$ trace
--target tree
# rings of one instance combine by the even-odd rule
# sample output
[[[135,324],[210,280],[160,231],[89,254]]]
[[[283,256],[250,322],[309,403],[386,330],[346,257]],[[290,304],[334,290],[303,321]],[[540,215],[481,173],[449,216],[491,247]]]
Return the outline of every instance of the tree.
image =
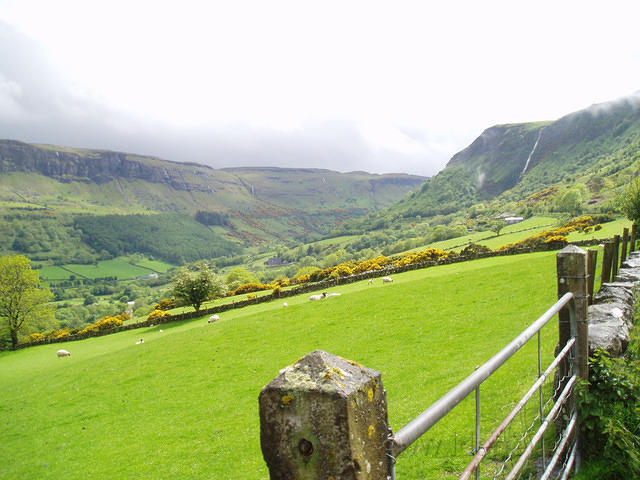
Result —
[[[193,272],[185,269],[179,272],[174,278],[174,282],[173,293],[176,298],[182,299],[185,303],[194,307],[195,311],[199,311],[201,305],[207,300],[221,296],[226,293],[226,288],[224,283],[221,278],[216,275],[205,265],[199,272]]]
[[[496,236],[499,236],[501,231],[506,225],[505,221],[501,219],[496,219],[489,221],[487,225],[489,229],[490,230],[496,234]]]
[[[54,306],[48,303],[54,298],[49,288],[39,288],[40,281],[38,272],[31,268],[30,260],[26,257],[21,255],[0,257],[0,320],[7,329],[10,335],[13,348],[17,346],[19,339],[19,333],[32,324],[44,324],[54,320]]]
[[[626,216],[630,220],[636,223],[640,223],[640,177],[635,177],[626,188],[623,194],[618,198],[620,209]]]

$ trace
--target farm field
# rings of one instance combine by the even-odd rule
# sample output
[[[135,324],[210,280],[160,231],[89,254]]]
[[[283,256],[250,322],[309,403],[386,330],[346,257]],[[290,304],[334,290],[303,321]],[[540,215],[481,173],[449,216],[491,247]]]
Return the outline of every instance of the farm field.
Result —
[[[45,280],[52,281],[69,280],[72,273],[59,266],[43,266],[39,271],[40,278]]]
[[[504,346],[556,301],[555,251],[534,254],[492,258],[414,271],[394,276],[394,284],[360,282],[339,287],[340,297],[310,303],[307,295],[287,299],[289,308],[276,301],[223,313],[218,323],[208,325],[205,318],[162,325],[163,333],[156,326],[82,341],[0,353],[0,424],[3,428],[0,478],[77,479],[127,479],[131,478],[264,480],[269,477],[259,446],[258,395],[262,387],[278,375],[279,370],[318,348],[380,370],[388,393],[390,425],[397,431]],[[398,479],[448,479],[465,467],[473,438],[473,400],[466,400],[442,423],[402,454],[397,464]],[[538,375],[535,341],[516,355],[497,375],[483,383],[483,433],[493,429]],[[551,360],[557,337],[557,325],[553,321],[542,332],[545,365]],[[70,358],[56,359],[55,351],[65,347],[73,353]],[[134,344],[141,337],[145,344]]]
[[[94,265],[80,265],[76,264],[65,265],[66,269],[80,276],[92,279],[106,277],[116,277],[120,280],[133,278],[151,274],[153,270],[141,266],[137,266],[130,263],[123,259],[116,258],[116,259],[101,261]]]

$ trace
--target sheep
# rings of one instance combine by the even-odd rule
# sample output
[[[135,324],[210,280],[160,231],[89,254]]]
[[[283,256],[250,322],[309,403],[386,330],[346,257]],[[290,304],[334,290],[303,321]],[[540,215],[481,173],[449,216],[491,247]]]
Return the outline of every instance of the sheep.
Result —
[[[369,279],[368,282],[369,285],[372,285],[373,283],[373,279]]]
[[[393,279],[390,277],[383,277],[382,281],[384,282],[382,283],[389,283],[393,282]]]
[[[136,345],[138,345],[144,343],[144,339],[141,338],[137,343],[136,341]]]
[[[313,301],[320,300],[326,298],[328,294],[326,293],[328,292],[323,292],[323,293],[318,295],[314,295],[310,296],[310,300]]]
[[[284,307],[288,307],[288,303],[286,302],[284,302],[283,305]]]
[[[62,349],[57,351],[57,356],[60,357],[70,357],[71,355],[69,351]]]
[[[158,331],[161,333],[163,333],[163,330],[161,329]]]
[[[220,319],[219,315],[215,314],[216,315],[213,315],[209,318],[208,323],[212,323],[218,321]]]

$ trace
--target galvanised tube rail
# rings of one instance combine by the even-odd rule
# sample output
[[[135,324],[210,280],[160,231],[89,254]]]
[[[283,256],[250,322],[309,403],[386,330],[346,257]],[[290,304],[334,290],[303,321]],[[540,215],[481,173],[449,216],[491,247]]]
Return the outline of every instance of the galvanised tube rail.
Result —
[[[574,298],[573,293],[567,292],[553,306],[509,344],[472,374],[447,393],[421,414],[395,434],[390,440],[390,454],[393,460],[444,417],[521,348],[557,314],[563,308]]]
[[[514,480],[518,475],[533,452],[533,450],[544,434],[551,422],[556,416],[562,406],[568,398],[578,378],[575,374],[568,381],[554,406],[545,419],[543,423],[521,456],[518,461],[505,480]]]
[[[566,345],[536,382],[524,396],[496,430],[492,434],[490,438],[480,447],[472,460],[468,465],[461,475],[458,480],[467,480],[480,464],[500,436],[512,422],[518,414],[524,407],[556,368],[561,361],[567,356],[576,341],[573,337]]]
[[[571,451],[562,476],[560,480],[567,480],[573,468],[576,458],[577,445],[574,443],[573,447]]]
[[[572,416],[568,425],[563,433],[563,437],[561,442],[558,446],[554,455],[546,469],[543,474],[540,480],[548,480],[553,473],[553,471],[560,457],[564,451],[570,438],[574,431],[577,423],[577,412],[574,412]]]

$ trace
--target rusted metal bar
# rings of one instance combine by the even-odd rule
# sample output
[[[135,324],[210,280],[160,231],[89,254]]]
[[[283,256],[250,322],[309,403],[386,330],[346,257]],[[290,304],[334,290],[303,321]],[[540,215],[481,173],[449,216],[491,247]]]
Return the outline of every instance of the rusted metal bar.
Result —
[[[530,400],[537,390],[541,387],[558,365],[568,354],[575,343],[575,339],[572,338],[549,366],[537,381],[523,397],[512,411],[508,415],[499,427],[493,433],[483,446],[479,448],[476,454],[458,479],[461,480],[468,480],[477,467],[497,441],[500,436],[512,422],[518,414]]]
[[[546,312],[510,343],[477,370],[451,390],[394,435],[391,440],[391,456],[396,457],[412,444],[445,416],[521,348],[562,309],[574,298],[573,293],[567,292]]]
[[[545,470],[540,480],[548,480],[553,473],[553,471],[560,457],[566,448],[570,437],[571,437],[575,429],[577,422],[577,412],[574,412],[569,423],[563,433],[563,437],[554,454],[549,464]]]
[[[534,448],[538,443],[550,424],[571,393],[578,377],[574,374],[566,384],[561,394],[540,428],[535,435],[521,456],[518,461],[505,480],[514,480],[518,475],[533,452]]]

